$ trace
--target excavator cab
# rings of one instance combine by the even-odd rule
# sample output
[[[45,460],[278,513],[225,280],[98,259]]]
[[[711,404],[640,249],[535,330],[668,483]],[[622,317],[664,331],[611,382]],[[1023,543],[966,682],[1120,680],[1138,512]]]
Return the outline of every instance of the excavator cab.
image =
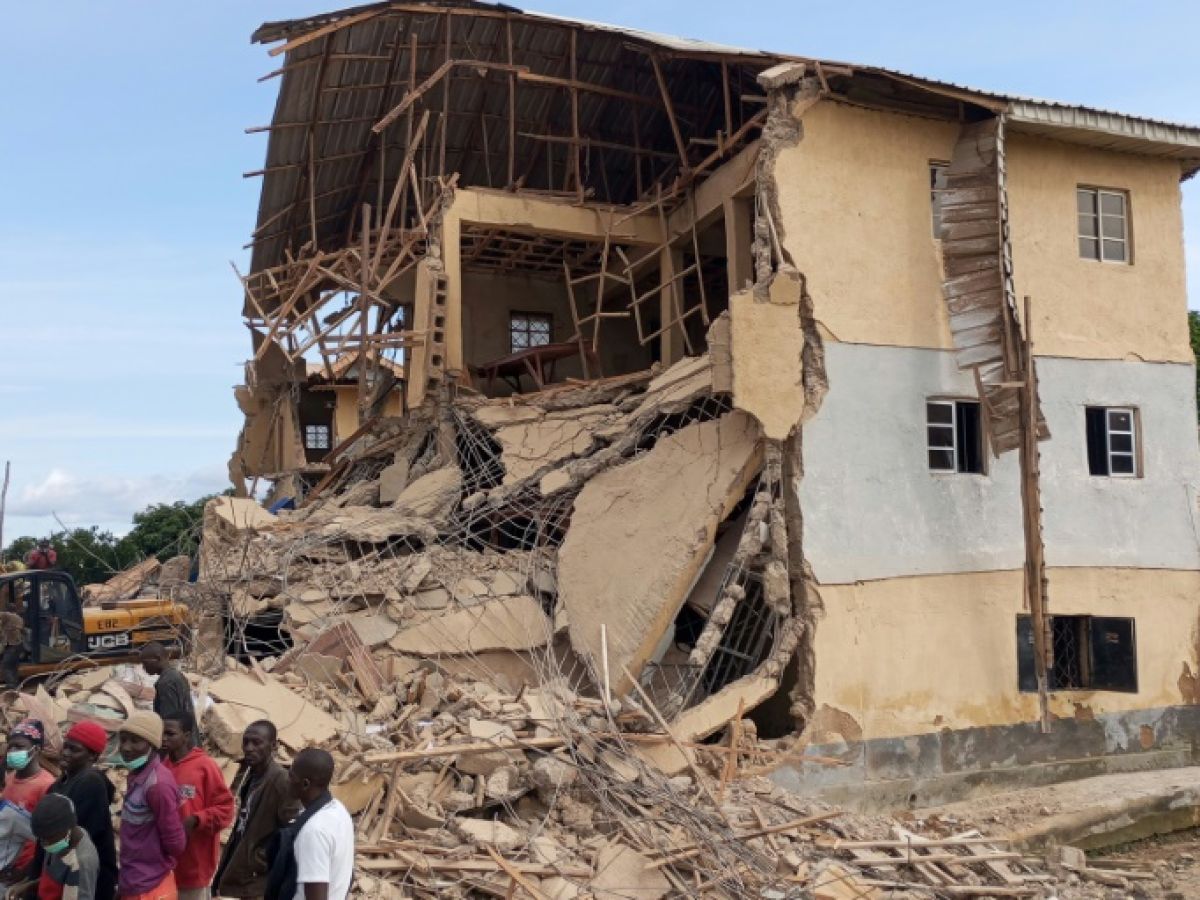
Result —
[[[53,570],[35,570],[0,576],[0,612],[17,613],[24,621],[23,649],[18,674],[23,678],[52,671],[67,670],[95,665],[137,661],[141,646],[154,640],[176,650],[186,650],[190,639],[187,610],[182,604],[157,599],[125,601],[94,608],[84,608],[73,580],[67,573]]]

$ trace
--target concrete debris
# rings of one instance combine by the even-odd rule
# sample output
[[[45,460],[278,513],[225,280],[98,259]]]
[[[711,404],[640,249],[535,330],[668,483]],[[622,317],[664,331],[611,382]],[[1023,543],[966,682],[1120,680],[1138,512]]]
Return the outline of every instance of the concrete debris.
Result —
[[[713,357],[688,358],[665,370],[499,400],[461,396],[439,410],[415,409],[403,420],[383,419],[346,450],[348,459],[296,509],[270,515],[247,500],[215,499],[205,511],[199,581],[182,589],[199,622],[196,655],[187,663],[204,703],[205,741],[226,765],[240,756],[240,733],[253,719],[269,718],[278,726],[284,759],[314,743],[330,750],[339,764],[333,791],[354,814],[359,838],[355,898],[529,896],[550,898],[837,897],[823,873],[869,897],[873,881],[906,882],[928,894],[922,868],[888,868],[892,820],[860,818],[801,800],[761,777],[798,751],[794,738],[760,740],[749,714],[778,692],[803,630],[793,610],[779,458],[757,420],[734,404],[750,395],[780,400],[778,390],[748,395],[745,374],[731,368],[727,344],[739,338],[736,310],[713,325]],[[115,671],[65,677],[55,697],[29,698],[42,715],[67,721],[94,717],[112,730],[146,698],[138,685]],[[1020,860],[1001,876],[988,865],[1000,849],[975,843],[954,851],[965,884],[1037,885],[1047,876]],[[727,643],[727,633],[747,628],[746,605],[768,627],[756,656]],[[774,429],[795,422],[795,407],[780,419],[747,401]],[[846,839],[882,842],[866,853],[835,848]]]
[[[574,520],[561,549],[559,565],[559,597],[569,616],[572,646],[599,671],[604,664],[602,650],[607,650],[612,692],[621,697],[631,689],[630,677],[641,672],[679,611],[712,548],[718,525],[742,496],[762,463],[757,423],[741,413],[729,413],[718,420],[690,425],[660,440],[648,453],[591,479],[576,499]],[[602,647],[601,625],[607,628],[606,648]]]

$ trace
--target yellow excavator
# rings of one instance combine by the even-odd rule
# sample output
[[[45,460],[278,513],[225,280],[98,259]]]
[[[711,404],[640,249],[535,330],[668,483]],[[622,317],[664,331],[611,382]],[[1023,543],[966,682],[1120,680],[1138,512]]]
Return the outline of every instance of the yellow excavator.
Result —
[[[21,679],[36,675],[99,665],[137,661],[141,646],[156,641],[179,653],[190,650],[191,630],[187,606],[163,599],[137,599],[84,607],[73,579],[65,572],[54,570],[28,570],[0,576],[0,611],[18,614],[24,621],[24,641],[18,672]]]

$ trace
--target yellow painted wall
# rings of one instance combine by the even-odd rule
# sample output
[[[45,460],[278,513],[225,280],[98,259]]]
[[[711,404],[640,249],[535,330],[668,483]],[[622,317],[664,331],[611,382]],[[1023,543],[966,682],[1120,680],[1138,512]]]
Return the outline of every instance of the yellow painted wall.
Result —
[[[779,155],[775,176],[783,220],[784,242],[807,281],[817,319],[833,339],[858,343],[944,348],[951,347],[948,322],[941,296],[941,264],[933,235],[928,164],[933,160],[949,161],[959,129],[957,124],[866,110],[822,100],[802,115],[803,139]]]
[[[1022,572],[1010,571],[893,579],[819,588],[825,609],[815,631],[817,712],[809,738],[815,743],[861,738],[880,738],[1037,720],[1037,696],[1017,691],[1016,616],[1022,612]],[[1117,569],[1051,569],[1049,575],[1052,612],[1135,617],[1139,693],[1070,691],[1052,694],[1052,712],[1060,716],[1153,708],[1190,702],[1180,676],[1198,672],[1197,621],[1200,610],[1200,572]]]
[[[334,388],[336,399],[334,415],[334,446],[347,438],[359,428],[358,409],[358,401],[359,393],[357,385],[339,385]],[[385,402],[382,415],[390,417],[403,415],[401,391],[397,388],[392,391]]]
[[[1186,319],[1187,305],[1179,167],[1177,162],[1092,149],[1020,134],[1010,134],[1007,147],[1011,231],[1013,235],[1014,280],[1018,296],[1029,294],[1033,299],[1035,341],[1040,354],[1072,357],[1192,362]],[[1105,263],[1079,258],[1076,235],[1076,188],[1079,184],[1128,190],[1132,241],[1132,264]]]
[[[1150,361],[1191,361],[1185,324],[1186,299],[1178,164],[1167,161],[1110,152],[1010,133],[1008,174],[1016,290],[1034,297],[1036,345],[1041,355],[1110,359],[1139,358]],[[939,245],[932,235],[928,163],[951,158],[959,125],[823,101],[803,112],[803,140],[780,153],[775,173],[786,245],[807,281],[817,319],[827,339],[858,343],[952,349],[942,295]],[[1083,183],[1129,190],[1134,262],[1128,266],[1080,260],[1076,241],[1075,188]]]

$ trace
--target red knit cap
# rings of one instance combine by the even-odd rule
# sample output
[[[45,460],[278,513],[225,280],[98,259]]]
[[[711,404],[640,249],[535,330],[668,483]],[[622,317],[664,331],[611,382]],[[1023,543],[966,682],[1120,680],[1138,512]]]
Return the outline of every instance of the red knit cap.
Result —
[[[108,735],[105,729],[97,723],[92,721],[82,721],[71,727],[66,734],[66,739],[77,743],[96,754],[101,755],[104,751],[108,742]]]

